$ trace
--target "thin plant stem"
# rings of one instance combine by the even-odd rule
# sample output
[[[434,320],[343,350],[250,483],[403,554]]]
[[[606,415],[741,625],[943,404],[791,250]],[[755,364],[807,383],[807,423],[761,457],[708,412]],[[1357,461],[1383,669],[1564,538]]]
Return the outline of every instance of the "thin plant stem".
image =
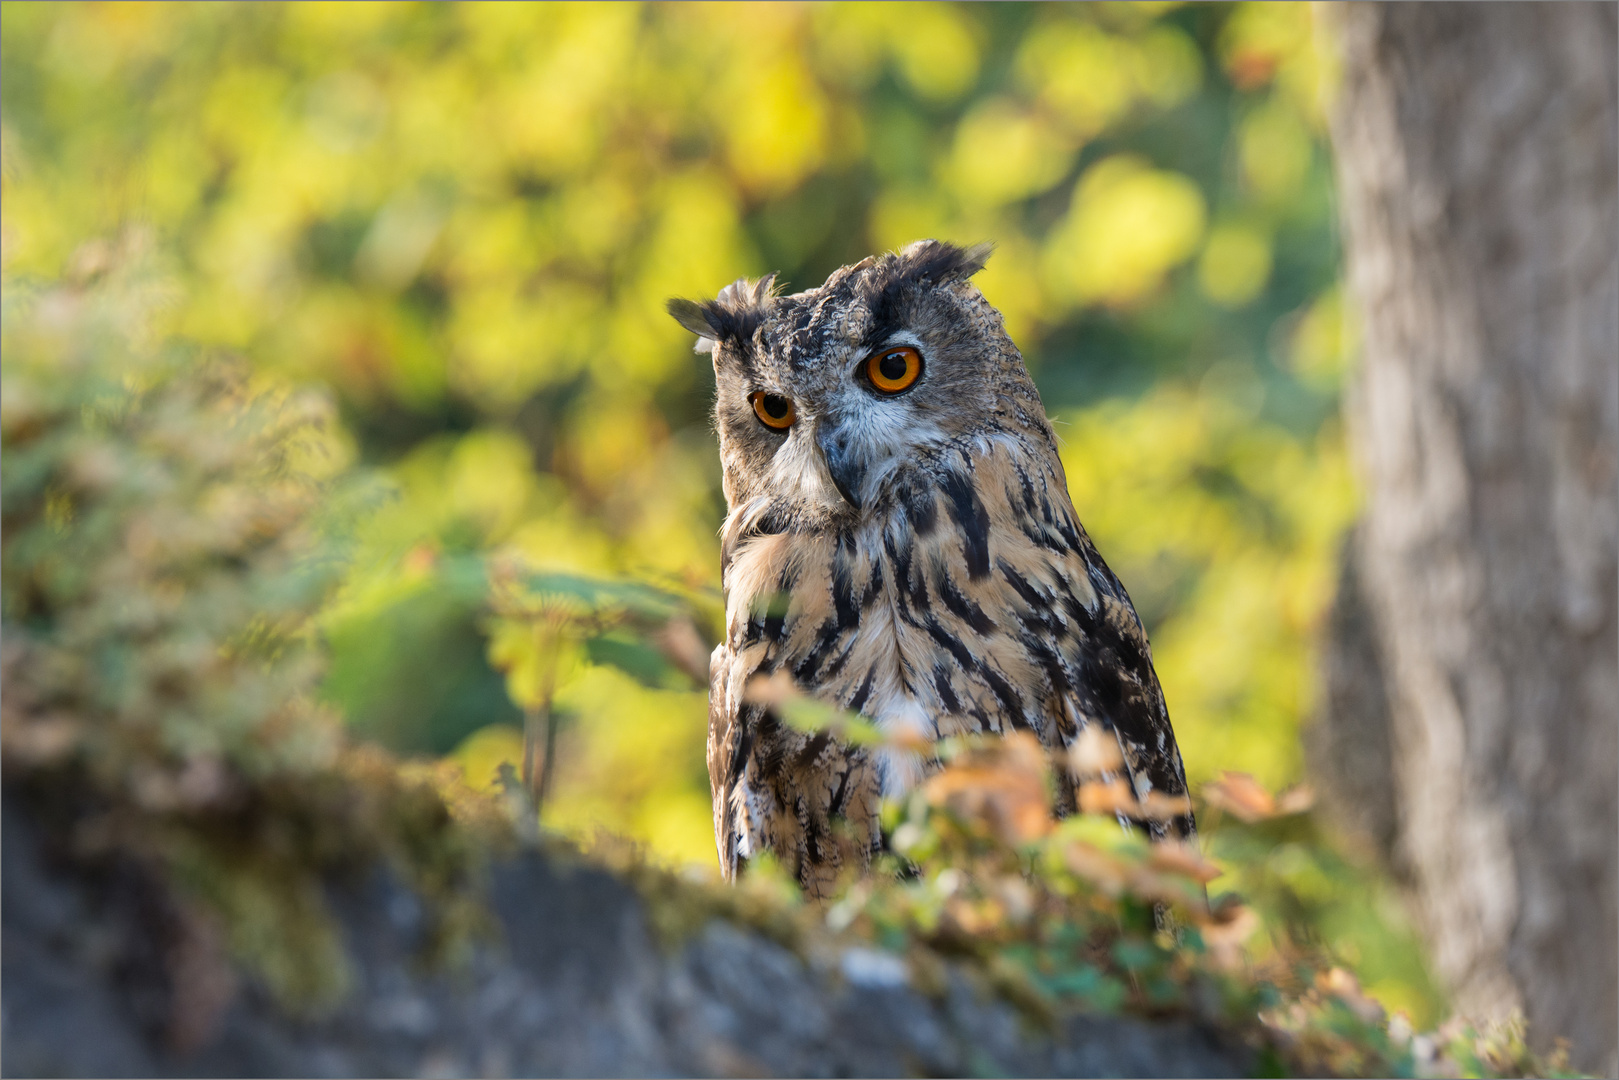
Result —
[[[548,614],[535,622],[537,652],[542,666],[537,702],[525,710],[523,768],[523,781],[533,800],[536,819],[541,815],[553,782],[558,719],[552,707],[555,688],[560,638],[560,617]],[[538,778],[535,775],[536,755],[540,757]],[[539,746],[542,725],[544,732],[543,752]]]

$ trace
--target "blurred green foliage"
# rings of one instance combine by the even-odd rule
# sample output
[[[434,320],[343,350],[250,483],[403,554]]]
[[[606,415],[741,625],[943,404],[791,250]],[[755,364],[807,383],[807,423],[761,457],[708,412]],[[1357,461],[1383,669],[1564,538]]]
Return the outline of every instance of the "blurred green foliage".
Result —
[[[565,642],[487,604],[490,565],[635,580],[687,599],[699,630],[712,634],[722,500],[708,419],[713,373],[661,307],[668,295],[707,296],[734,278],[777,270],[795,287],[814,286],[834,267],[926,235],[999,245],[979,285],[1004,312],[1065,441],[1064,458],[1079,514],[1142,610],[1193,784],[1237,768],[1276,788],[1300,776],[1298,728],[1311,711],[1312,640],[1331,595],[1338,540],[1355,507],[1335,411],[1347,343],[1323,124],[1327,59],[1303,4],[455,4],[13,4],[0,7],[0,142],[5,287],[93,275],[132,226],[155,238],[170,287],[146,331],[240,352],[263,376],[330,388],[341,417],[325,445],[335,468],[355,459],[382,470],[393,493],[354,510],[346,574],[318,619],[331,658],[321,691],[360,732],[406,753],[452,754],[478,786],[521,753],[519,728],[553,678],[548,708],[563,719],[547,823],[581,833],[602,826],[638,839],[667,861],[712,864],[702,687],[667,673],[636,678],[610,640]],[[1325,881],[1297,919],[1337,918],[1335,936],[1362,943],[1362,977],[1426,1023],[1439,1005],[1379,884],[1314,841],[1297,846],[1293,878]]]
[[[189,939],[209,967],[234,958],[290,1007],[319,1008],[349,990],[353,971],[326,898],[329,883],[384,862],[430,902],[429,953],[458,954],[483,917],[473,887],[505,824],[485,811],[490,828],[456,826],[431,770],[403,769],[373,745],[348,742],[340,718],[315,695],[324,660],[311,631],[315,617],[346,566],[343,523],[368,501],[363,479],[344,472],[332,451],[332,408],[320,392],[291,392],[240,363],[181,346],[153,329],[151,315],[163,292],[138,247],[126,244],[74,279],[42,290],[11,284],[4,298],[0,392],[4,704],[0,724],[6,789],[48,831],[57,851],[85,866],[137,875],[153,897],[145,932],[162,948]],[[205,990],[194,1015],[175,1012],[171,1037],[185,1044],[185,1029],[206,1033],[230,997]]]

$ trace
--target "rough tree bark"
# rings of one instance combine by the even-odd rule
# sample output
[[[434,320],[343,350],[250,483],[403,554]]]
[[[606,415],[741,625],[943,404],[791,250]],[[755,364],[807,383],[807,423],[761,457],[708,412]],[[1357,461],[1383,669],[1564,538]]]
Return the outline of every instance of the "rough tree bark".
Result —
[[[1355,534],[1327,664],[1328,693],[1316,759],[1338,759],[1323,785],[1347,802],[1392,796],[1391,806],[1359,806],[1361,833],[1385,845],[1410,887],[1439,972],[1460,1011],[1482,1017],[1522,1007],[1542,1046],[1561,1033],[1573,1042],[1575,1064],[1619,1076],[1619,638],[1616,634],[1619,446],[1619,160],[1616,9],[1614,4],[1354,4],[1325,11],[1342,48],[1343,78],[1333,124],[1350,283],[1362,316],[1362,362],[1347,399],[1348,426],[1366,481],[1365,515]],[[1334,751],[1361,747],[1363,761]]]

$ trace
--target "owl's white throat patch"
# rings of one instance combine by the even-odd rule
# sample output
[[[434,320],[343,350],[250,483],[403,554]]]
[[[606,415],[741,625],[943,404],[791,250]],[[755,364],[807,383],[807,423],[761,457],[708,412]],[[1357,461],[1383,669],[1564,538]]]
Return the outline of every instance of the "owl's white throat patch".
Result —
[[[883,747],[876,754],[883,797],[891,799],[904,796],[925,778],[927,768],[923,756],[917,751]],[[937,734],[926,710],[911,697],[895,696],[875,710],[875,724],[883,733],[893,734],[904,733],[931,741]]]

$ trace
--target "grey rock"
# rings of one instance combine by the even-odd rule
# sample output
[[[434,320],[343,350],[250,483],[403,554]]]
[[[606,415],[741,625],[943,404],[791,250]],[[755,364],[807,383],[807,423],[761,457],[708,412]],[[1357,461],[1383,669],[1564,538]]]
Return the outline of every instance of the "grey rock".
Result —
[[[251,981],[244,981],[204,1047],[182,1056],[168,1049],[132,991],[158,952],[131,944],[143,929],[117,893],[49,862],[27,813],[8,799],[3,818],[3,896],[0,1073],[6,1076],[681,1076],[1041,1075],[1054,1076],[1235,1076],[1247,1073],[1248,1054],[1193,1023],[1077,1015],[1050,1031],[1038,1030],[1004,1001],[981,996],[959,971],[936,998],[909,987],[900,964],[885,954],[857,949],[814,965],[747,928],[715,920],[674,952],[652,939],[638,894],[609,873],[528,852],[497,867],[488,896],[505,941],[477,952],[465,970],[433,975],[417,962],[424,913],[416,897],[382,871],[331,894],[357,971],[356,990],[336,1013],[316,1020],[287,1016]]]

